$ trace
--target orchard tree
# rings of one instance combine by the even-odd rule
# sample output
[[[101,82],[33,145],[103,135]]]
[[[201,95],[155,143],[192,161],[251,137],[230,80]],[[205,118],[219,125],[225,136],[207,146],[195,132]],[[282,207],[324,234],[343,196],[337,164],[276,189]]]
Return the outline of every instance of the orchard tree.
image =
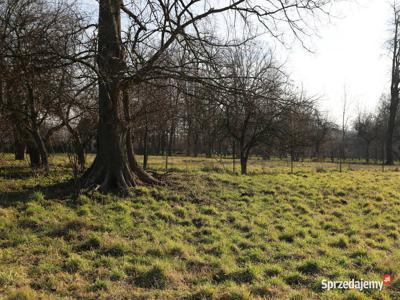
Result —
[[[241,173],[246,175],[248,158],[252,149],[263,141],[272,139],[275,124],[282,111],[282,107],[286,106],[285,92],[286,84],[286,78],[280,68],[274,60],[271,53],[267,52],[261,47],[253,43],[245,43],[244,45],[231,49],[227,50],[226,67],[222,76],[228,78],[223,85],[229,88],[228,92],[222,92],[219,96],[225,116],[226,128],[238,147],[240,157]]]

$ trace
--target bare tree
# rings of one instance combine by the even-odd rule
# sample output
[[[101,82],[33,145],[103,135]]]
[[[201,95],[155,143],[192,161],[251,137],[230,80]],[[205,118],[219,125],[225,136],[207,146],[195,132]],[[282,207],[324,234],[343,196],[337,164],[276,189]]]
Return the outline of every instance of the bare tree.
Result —
[[[341,135],[340,140],[339,161],[339,171],[342,172],[342,166],[343,162],[346,158],[346,136],[348,125],[349,120],[348,111],[348,104],[349,106],[348,100],[348,96],[346,87],[344,87],[343,101],[342,110],[341,131],[340,130]]]
[[[10,121],[19,126],[16,130],[16,140],[25,139],[17,142],[27,144],[32,167],[42,166],[47,172],[49,168],[47,144],[51,136],[65,124],[57,123],[54,118],[54,102],[60,95],[64,73],[63,69],[68,63],[59,56],[62,52],[65,56],[71,47],[70,41],[76,28],[80,23],[68,2],[49,2],[41,0],[18,0],[0,2],[0,26],[2,30],[0,38],[2,42],[0,46],[0,53],[3,69],[0,80],[4,86],[4,96],[1,104]]]
[[[267,52],[263,48],[251,43],[247,43],[242,46],[229,50],[227,54],[227,64],[225,77],[229,78],[224,85],[231,88],[229,92],[220,94],[222,107],[225,115],[226,128],[236,143],[240,157],[241,173],[246,175],[247,171],[247,163],[251,150],[260,142],[272,139],[275,124],[279,117],[286,100],[284,99],[286,79],[283,72],[273,59],[272,54]]]
[[[400,78],[400,38],[399,34],[400,18],[398,6],[397,2],[394,2],[392,7],[394,16],[393,23],[393,31],[394,36],[391,44],[392,56],[392,63],[391,86],[391,92],[389,116],[387,129],[386,140],[386,164],[390,165],[394,165],[393,144],[393,138],[397,112],[399,104]]]
[[[328,117],[320,112],[315,108],[312,115],[311,138],[312,144],[314,145],[313,156],[319,160],[321,158],[321,154],[322,148],[329,137],[329,133],[334,126],[333,122],[329,121]]]
[[[101,191],[116,191],[124,194],[128,193],[130,187],[140,182],[151,184],[157,183],[157,180],[145,172],[138,164],[133,154],[131,130],[133,121],[129,112],[129,98],[122,96],[122,92],[130,86],[152,78],[170,78],[176,76],[183,77],[181,69],[171,64],[168,69],[161,61],[165,58],[165,54],[170,48],[186,46],[187,51],[193,53],[194,62],[185,66],[188,68],[203,58],[204,45],[212,43],[220,44],[220,41],[210,39],[206,32],[201,30],[201,25],[214,16],[226,12],[236,12],[247,23],[252,19],[260,21],[269,32],[276,36],[280,34],[275,30],[277,24],[285,24],[297,35],[304,33],[305,15],[309,16],[324,8],[330,1],[326,0],[309,1],[305,0],[277,1],[269,1],[259,5],[249,1],[240,0],[234,1],[220,1],[213,3],[206,1],[150,1],[132,2],[129,6],[120,1],[99,0],[98,48],[97,65],[99,77],[99,110],[98,151],[95,161],[83,178],[86,186],[98,186]],[[123,37],[121,33],[121,9],[132,21]],[[121,41],[126,37],[126,43]]]

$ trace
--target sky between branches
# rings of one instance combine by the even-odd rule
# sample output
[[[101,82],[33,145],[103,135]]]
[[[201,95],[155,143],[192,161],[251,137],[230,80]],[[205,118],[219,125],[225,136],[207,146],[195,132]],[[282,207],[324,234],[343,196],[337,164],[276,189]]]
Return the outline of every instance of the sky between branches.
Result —
[[[391,38],[390,29],[390,23],[392,12],[389,0],[343,0],[336,5],[329,22],[325,20],[318,24],[318,35],[306,40],[306,46],[313,51],[311,52],[303,48],[299,42],[286,44],[285,48],[281,47],[279,43],[275,43],[275,53],[279,53],[279,58],[286,61],[286,69],[296,84],[304,87],[308,94],[318,96],[321,109],[327,112],[333,121],[340,122],[343,103],[344,88],[346,89],[349,106],[348,113],[354,115],[359,111],[373,112],[382,94],[389,92],[390,84],[390,54],[385,44],[387,40]],[[90,11],[97,15],[98,4],[96,0],[80,0],[81,4],[86,11]],[[266,41],[271,45],[271,37],[265,36]]]

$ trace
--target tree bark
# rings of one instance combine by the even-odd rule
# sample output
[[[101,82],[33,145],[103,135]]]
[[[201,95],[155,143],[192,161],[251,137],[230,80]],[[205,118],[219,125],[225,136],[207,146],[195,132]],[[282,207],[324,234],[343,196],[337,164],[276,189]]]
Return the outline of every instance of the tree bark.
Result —
[[[398,105],[399,99],[398,101],[398,97],[394,96],[391,101],[389,117],[387,134],[386,145],[386,164],[388,165],[392,165],[394,164],[393,145],[393,139],[395,124]]]
[[[398,109],[399,101],[400,67],[400,55],[398,47],[399,39],[398,35],[399,33],[399,20],[396,11],[395,16],[395,28],[393,44],[392,70],[391,81],[391,96],[389,116],[387,132],[386,141],[386,165],[394,165],[393,144],[393,138],[395,126],[397,110]]]
[[[125,65],[123,51],[121,44],[120,0],[100,0],[98,39],[98,53],[97,62],[100,75],[98,84],[99,88],[99,109],[98,142],[98,152],[92,165],[85,173],[82,178],[83,186],[88,187],[94,187],[102,192],[110,192],[127,196],[131,187],[139,183],[154,184],[159,182],[143,170],[138,164],[134,156],[131,133],[128,124],[129,112],[128,97],[127,93],[122,94],[122,75]]]
[[[48,172],[49,172],[48,153],[46,146],[39,132],[39,130],[34,130],[33,133],[33,137],[36,147],[36,148],[39,153],[40,157],[40,161],[41,165],[47,173]]]
[[[85,151],[84,146],[80,144],[76,144],[78,145],[75,145],[75,151],[76,155],[77,155],[80,172],[83,172],[85,169],[86,162]]]
[[[15,133],[15,135],[14,140],[15,138],[14,144],[14,148],[15,160],[17,160],[21,161],[25,159],[25,153],[26,145],[22,138],[19,135],[18,137],[18,133]]]
[[[249,153],[249,149],[245,149],[241,147],[240,151],[240,155],[241,173],[242,175],[246,175],[247,173],[247,166]]]
[[[143,143],[143,169],[146,170],[148,165],[148,130],[147,121],[146,119],[145,134],[144,132]]]
[[[27,148],[27,152],[29,157],[30,163],[31,168],[39,168],[41,165],[40,155],[38,150],[35,144],[31,142],[29,142]]]

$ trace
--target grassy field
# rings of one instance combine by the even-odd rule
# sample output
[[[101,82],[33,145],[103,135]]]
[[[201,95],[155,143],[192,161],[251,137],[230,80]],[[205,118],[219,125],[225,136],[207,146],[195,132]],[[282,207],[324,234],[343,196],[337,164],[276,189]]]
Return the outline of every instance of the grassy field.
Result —
[[[169,186],[134,188],[132,197],[124,199],[109,195],[94,193],[72,196],[63,183],[72,177],[67,158],[60,156],[52,157],[51,173],[46,177],[32,172],[25,162],[13,162],[10,155],[2,155],[0,166],[0,297],[14,299],[279,299],[400,299],[400,173],[396,167],[383,172],[379,166],[345,165],[343,173],[339,173],[335,164],[297,163],[292,175],[286,162],[253,160],[249,176],[239,176],[233,173],[231,162],[201,158],[169,158],[169,167],[172,172],[168,177]],[[357,292],[323,291],[320,284],[323,279],[342,280],[354,279],[379,280],[387,273],[394,276],[394,282],[382,291]],[[151,157],[150,167],[161,172],[164,168],[164,159]]]

